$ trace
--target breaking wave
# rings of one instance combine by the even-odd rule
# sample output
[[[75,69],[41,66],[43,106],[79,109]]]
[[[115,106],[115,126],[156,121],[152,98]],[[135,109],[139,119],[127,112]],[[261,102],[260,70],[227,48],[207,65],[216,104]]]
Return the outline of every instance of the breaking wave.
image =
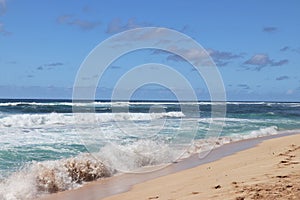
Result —
[[[125,145],[120,145],[112,143],[108,144],[102,148],[98,153],[92,154],[83,153],[75,157],[71,158],[53,161],[33,162],[27,165],[21,170],[12,174],[0,183],[0,199],[6,200],[33,199],[42,194],[74,189],[80,187],[83,183],[111,176],[119,172],[143,172],[143,167],[156,166],[165,166],[184,157],[188,157],[193,154],[205,152],[225,144],[246,139],[278,134],[278,127],[274,126],[270,126],[256,130],[244,135],[239,134],[228,136],[222,136],[217,139],[213,138],[208,138],[195,140],[191,147],[186,151],[185,155],[179,157],[181,150],[171,148],[167,145],[149,140],[140,140],[136,142]]]
[[[71,158],[52,161],[34,162],[26,165],[19,171],[12,174],[0,183],[0,200],[27,200],[36,198],[41,195],[51,193],[78,188],[84,183],[111,176],[121,171],[115,169],[121,169],[125,171],[132,171],[140,169],[144,167],[165,165],[172,162],[174,158],[174,151],[170,149],[167,145],[159,144],[152,141],[143,141],[143,140],[128,145],[122,146],[111,144],[104,147],[96,154],[81,154],[75,157]]]
[[[14,173],[9,177],[0,183],[0,200],[25,200],[33,199],[42,194],[55,192],[78,188],[83,183],[111,176],[113,172],[108,169],[105,165],[88,154],[83,154],[77,157],[55,161],[34,162],[25,167],[20,171]]]
[[[195,140],[193,144],[189,150],[189,153],[193,154],[196,153],[200,153],[209,151],[212,147],[216,148],[229,143],[234,142],[241,141],[243,140],[256,138],[273,135],[276,135],[280,133],[277,126],[270,126],[268,127],[258,129],[260,130],[255,130],[248,133],[242,134],[233,134],[229,136],[221,136],[216,139],[217,138],[210,138]]]
[[[186,116],[181,112],[167,112],[163,113],[94,113],[84,113],[76,114],[76,120],[72,114],[53,113],[47,114],[18,114],[6,116],[2,116],[0,119],[0,128],[7,127],[34,127],[44,125],[71,125],[75,123],[77,124],[79,123],[88,124],[98,122],[98,123],[114,121],[124,121],[128,120],[135,121],[149,121],[154,119],[165,118],[169,117],[170,118],[180,118]]]

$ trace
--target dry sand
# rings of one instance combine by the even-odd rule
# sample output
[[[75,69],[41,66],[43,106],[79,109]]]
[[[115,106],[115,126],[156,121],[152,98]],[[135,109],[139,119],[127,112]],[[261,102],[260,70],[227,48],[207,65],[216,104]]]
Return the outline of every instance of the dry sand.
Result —
[[[219,149],[219,151],[213,151],[210,155],[217,154],[225,157],[213,162],[208,163],[186,170],[167,175],[164,174],[172,173],[172,168],[167,168],[161,171],[157,171],[154,177],[160,177],[155,179],[149,180],[154,175],[148,174],[133,175],[127,174],[98,181],[88,184],[83,187],[76,190],[53,194],[43,198],[45,200],[75,200],[79,199],[92,200],[100,200],[102,196],[107,196],[119,193],[119,194],[105,198],[105,200],[175,200],[224,199],[242,200],[243,199],[283,199],[291,199],[300,200],[300,134],[296,134],[267,140],[252,148],[240,151],[238,149],[242,146],[249,146],[257,144],[257,140],[242,141],[236,145],[232,144]],[[228,148],[233,152],[238,151],[237,153],[227,156]],[[120,193],[129,189],[130,191],[124,193]],[[180,163],[171,166],[177,167]],[[134,183],[143,182],[135,185]],[[197,161],[193,164],[197,165]],[[150,181],[141,182],[146,180]]]
[[[161,200],[178,200],[221,199],[234,199],[238,200],[247,199],[277,199],[291,199],[300,200],[300,134],[295,135],[277,138],[265,141],[255,147],[221,159],[217,161],[199,166],[191,169],[179,172],[142,183],[134,186],[130,191],[107,198],[104,200],[131,200],[135,199],[144,200],[156,199]]]

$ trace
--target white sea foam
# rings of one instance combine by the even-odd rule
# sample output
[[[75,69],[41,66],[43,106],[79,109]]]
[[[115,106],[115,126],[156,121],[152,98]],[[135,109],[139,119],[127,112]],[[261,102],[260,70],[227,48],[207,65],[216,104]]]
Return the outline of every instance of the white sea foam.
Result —
[[[198,102],[152,102],[130,102],[126,101],[110,102],[96,102],[98,101],[92,102],[83,102],[77,101],[79,102],[74,101],[76,102],[10,102],[0,103],[0,106],[18,106],[23,105],[42,106],[55,106],[59,105],[64,106],[93,106],[97,107],[102,106],[117,106],[115,107],[134,105],[162,105],[166,104],[171,105],[190,104],[198,104]]]
[[[0,119],[0,128],[7,127],[29,127],[33,128],[37,126],[46,125],[72,125],[80,123],[86,124],[98,122],[99,123],[103,122],[118,121],[123,121],[127,120],[136,121],[150,120],[168,117],[174,118],[178,118],[186,116],[181,112],[166,112],[164,113],[77,113],[75,120],[72,114],[51,113],[49,114],[17,114],[5,116]]]
[[[166,164],[170,163],[178,157],[179,153],[175,149],[171,149],[168,145],[161,143],[156,142],[149,140],[142,140],[126,145],[109,144],[102,148],[100,152],[94,155],[102,160],[106,165],[111,167],[112,169],[116,169],[123,172],[133,172],[141,168],[146,166],[150,166]]]
[[[112,175],[118,171],[125,171],[130,172],[149,166],[155,166],[172,162],[174,158],[174,152],[167,145],[159,144],[156,142],[142,140],[126,145],[109,144],[101,149],[98,153],[92,154],[81,154],[73,158],[58,160],[54,161],[34,162],[26,166],[20,171],[14,173],[2,182],[0,182],[0,200],[26,200],[33,199],[42,194],[55,192],[73,189],[79,187],[83,183]]]
[[[82,154],[74,158],[72,158],[54,161],[35,162],[27,166],[22,170],[14,173],[2,182],[0,182],[0,200],[30,200],[36,198],[36,197],[45,193],[50,193],[72,189],[79,187],[81,183],[95,180],[101,178],[111,176],[112,172],[101,162],[95,159],[88,154]]]
[[[209,123],[221,121],[220,122],[224,121],[227,122],[235,122],[250,123],[254,123],[261,122],[261,120],[257,119],[250,119],[238,118],[234,118],[226,117],[224,118],[199,118],[198,121],[201,122]]]
[[[271,126],[269,127],[261,128],[258,130],[251,131],[247,133],[241,134],[234,134],[226,136],[221,136],[217,138],[207,138],[203,139],[195,140],[189,151],[191,154],[204,152],[212,150],[214,148],[219,147],[225,144],[242,140],[255,138],[278,134],[278,127],[276,126]]]
[[[94,107],[102,106],[107,107],[105,106],[110,106],[114,103],[108,102],[84,102],[49,102],[45,103],[47,102],[6,102],[4,103],[0,103],[0,107],[3,106],[19,106],[23,105],[38,106],[85,106],[89,107],[96,106]]]
[[[0,183],[0,200],[24,200],[36,198],[39,195],[46,193],[72,189],[79,187],[81,183],[112,175],[118,170],[122,172],[137,172],[142,168],[150,166],[162,166],[171,163],[179,158],[187,157],[192,154],[204,152],[231,142],[252,138],[278,134],[278,127],[274,126],[270,126],[242,134],[235,134],[226,136],[222,136],[218,138],[207,138],[196,140],[183,157],[181,154],[183,149],[178,148],[161,143],[149,140],[140,140],[124,145],[116,144],[112,142],[100,149],[100,151],[92,156],[88,154],[81,154],[75,158],[71,158],[54,161],[36,162],[32,163],[20,171],[14,173],[4,181]]]
[[[0,119],[0,127],[32,127],[40,125],[50,125],[61,124],[66,123],[66,122],[71,120],[71,116],[69,115],[59,114],[55,113],[52,113],[48,114],[21,114],[9,115]]]

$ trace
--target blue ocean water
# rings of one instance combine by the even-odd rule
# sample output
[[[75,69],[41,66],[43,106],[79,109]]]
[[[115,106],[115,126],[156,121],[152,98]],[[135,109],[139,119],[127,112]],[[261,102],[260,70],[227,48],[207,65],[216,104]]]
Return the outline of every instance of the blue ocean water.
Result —
[[[212,102],[110,102],[74,103],[64,100],[0,100],[0,199],[30,199],[42,193],[59,191],[78,187],[83,182],[106,176],[110,176],[118,172],[132,172],[148,166],[158,166],[171,163],[181,158],[197,152],[206,151],[226,143],[239,140],[277,134],[286,131],[300,130],[300,103],[266,102],[227,102],[227,109],[224,127],[218,138],[210,138],[207,132],[210,128]],[[73,108],[82,111],[74,116]],[[183,103],[188,109],[182,110]],[[195,113],[195,107],[200,110]],[[82,175],[87,171],[87,175]]]

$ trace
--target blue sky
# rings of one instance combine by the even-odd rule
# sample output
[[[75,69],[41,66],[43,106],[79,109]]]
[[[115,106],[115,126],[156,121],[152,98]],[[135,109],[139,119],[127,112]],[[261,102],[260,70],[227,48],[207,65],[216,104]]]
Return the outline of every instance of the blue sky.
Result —
[[[170,28],[181,32],[193,38],[206,49],[216,64],[222,76],[228,100],[287,101],[300,101],[300,11],[300,1],[295,0],[285,1],[240,1],[228,0],[224,1],[182,0],[123,1],[119,0],[79,1],[64,0],[34,1],[0,0],[0,98],[71,98],[73,84],[78,70],[82,62],[92,49],[102,41],[119,32],[133,28],[153,26]],[[150,62],[164,63],[181,69],[186,76],[190,79],[194,88],[198,91],[202,91],[199,95],[199,99],[207,99],[206,89],[199,77],[195,76],[188,66],[177,59],[168,59],[171,55],[156,54],[152,51],[143,51],[130,54],[113,63],[100,85],[97,94],[97,98],[108,98],[116,80],[132,66],[139,64]],[[137,98],[152,99],[150,98],[167,99],[172,97],[171,92],[164,88],[146,86],[136,93]],[[141,78],[147,75],[141,73]]]

